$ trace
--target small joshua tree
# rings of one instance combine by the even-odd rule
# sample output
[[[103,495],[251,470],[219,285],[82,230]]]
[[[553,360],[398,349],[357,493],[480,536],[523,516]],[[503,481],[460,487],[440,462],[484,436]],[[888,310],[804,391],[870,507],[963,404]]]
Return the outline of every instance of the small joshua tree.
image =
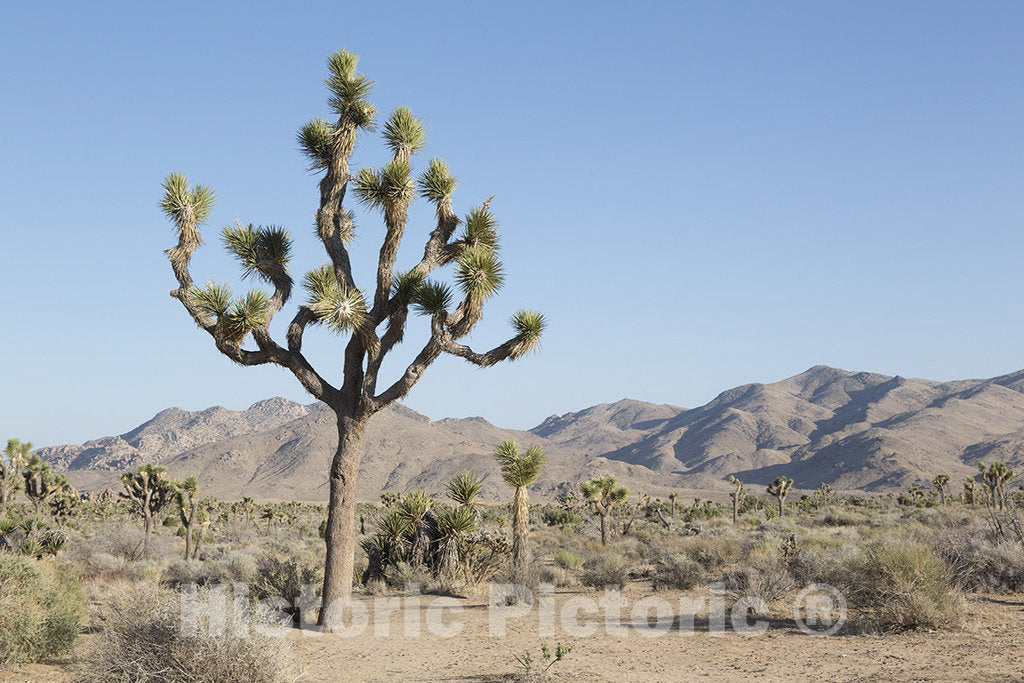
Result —
[[[836,499],[836,495],[830,484],[822,482],[815,492],[816,503],[819,508],[829,509]]]
[[[964,482],[963,486],[962,499],[965,504],[973,506],[976,502],[977,496],[977,480],[968,477]]]
[[[0,457],[0,518],[4,517],[8,505],[14,501],[24,484],[23,470],[31,454],[32,444],[28,442],[21,442],[17,439],[9,439],[4,453]]]
[[[509,439],[498,446],[495,453],[495,457],[499,464],[504,482],[515,490],[512,507],[512,529],[513,533],[512,554],[513,574],[517,582],[526,577],[529,561],[528,539],[529,529],[529,502],[528,489],[536,480],[546,460],[543,450],[537,446],[531,446],[523,452],[519,443]]]
[[[792,479],[784,476],[778,476],[767,488],[767,492],[771,495],[776,498],[778,506],[778,513],[780,517],[784,514],[784,502],[794,482]]]
[[[949,476],[944,474],[938,474],[932,481],[932,483],[940,497],[940,505],[946,505],[946,491],[949,480]]]
[[[730,495],[732,503],[732,522],[735,526],[738,522],[739,508],[741,499],[743,492],[743,483],[733,475],[729,475],[726,480],[735,487]]]
[[[34,506],[35,515],[38,516],[44,507],[53,499],[65,491],[68,487],[67,481],[63,475],[55,475],[48,464],[43,461],[39,455],[32,455],[27,462],[23,473],[25,493]]]
[[[119,495],[128,505],[130,510],[143,518],[144,528],[143,556],[148,557],[150,540],[155,515],[163,509],[171,500],[174,494],[174,484],[165,478],[166,468],[151,464],[146,464],[139,467],[136,472],[123,474],[120,479],[125,490]]]
[[[184,531],[185,543],[185,549],[184,560],[189,561],[194,558],[195,551],[194,544],[197,528],[202,522],[200,512],[199,489],[197,476],[193,475],[174,485],[175,499],[177,503],[180,522]]]
[[[373,128],[375,111],[368,99],[373,82],[357,73],[357,56],[344,51],[329,56],[327,82],[334,119],[314,119],[299,130],[298,143],[316,171],[322,172],[315,230],[330,262],[307,273],[303,279],[307,297],[288,325],[285,345],[271,338],[271,320],[291,298],[294,282],[288,270],[292,247],[291,236],[284,228],[236,225],[222,231],[226,249],[240,261],[244,275],[265,281],[274,291],[269,295],[258,289],[235,299],[225,285],[195,286],[190,270],[191,259],[200,242],[200,227],[210,215],[214,194],[207,186],[192,186],[182,174],[167,176],[161,207],[177,229],[178,244],[167,251],[178,286],[171,292],[198,326],[212,337],[215,347],[234,362],[247,366],[274,364],[288,369],[311,395],[335,412],[339,440],[327,474],[329,486],[328,516],[325,531],[326,554],[320,623],[329,630],[343,615],[352,590],[355,539],[356,486],[366,425],[377,412],[406,396],[436,359],[446,353],[482,367],[523,357],[538,346],[546,322],[541,314],[522,310],[513,316],[514,337],[482,354],[462,343],[482,318],[484,303],[500,290],[505,271],[499,259],[498,224],[487,203],[470,211],[462,221],[454,211],[455,178],[443,160],[431,160],[418,180],[413,177],[411,157],[426,145],[423,124],[406,108],[395,109],[380,129],[393,157],[383,167],[351,173],[350,160],[359,132]],[[353,213],[343,204],[351,182],[356,198],[368,209],[381,212],[385,226],[374,279],[364,290],[357,286],[348,248],[354,234]],[[342,381],[336,387],[308,361],[302,350],[305,329],[316,324],[348,337],[344,353]],[[409,207],[416,194],[434,204],[436,224],[426,240],[422,258],[406,272],[396,272],[396,262],[409,217]],[[382,389],[377,383],[384,359],[404,338],[410,310],[429,318],[430,337],[396,380]],[[462,295],[457,303],[452,286],[427,277],[444,266],[454,266],[454,280]],[[243,348],[250,336],[256,348]]]
[[[672,491],[668,496],[670,503],[670,510],[671,518],[675,520],[676,513],[678,493]]]
[[[585,482],[580,486],[584,498],[600,517],[601,544],[606,546],[608,538],[607,533],[609,517],[616,508],[626,502],[628,498],[628,490],[623,486],[618,485],[614,477],[610,476],[605,476]]]

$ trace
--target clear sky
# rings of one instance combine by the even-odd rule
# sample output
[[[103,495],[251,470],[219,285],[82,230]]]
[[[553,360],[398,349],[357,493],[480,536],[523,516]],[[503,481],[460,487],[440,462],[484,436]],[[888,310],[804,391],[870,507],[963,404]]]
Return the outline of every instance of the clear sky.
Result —
[[[779,380],[815,364],[939,379],[992,376],[1024,367],[1024,3],[1016,2],[814,2],[220,3],[7,3],[0,18],[0,224],[5,252],[0,270],[0,434],[50,444],[124,432],[167,406],[241,408],[273,394],[310,402],[290,373],[275,367],[235,368],[168,295],[174,281],[162,251],[175,237],[157,208],[161,179],[172,170],[214,187],[219,198],[193,271],[196,280],[240,281],[216,234],[234,220],[287,226],[297,238],[295,276],[325,260],[312,234],[317,180],[295,148],[294,131],[310,117],[327,114],[323,58],[343,46],[359,53],[381,113],[406,104],[426,121],[429,139],[418,169],[433,155],[446,159],[461,181],[455,200],[460,213],[490,197],[502,223],[507,285],[470,341],[487,348],[509,336],[507,318],[521,306],[545,311],[550,323],[541,354],[484,372],[453,358],[442,358],[413,391],[407,405],[432,417],[481,415],[502,426],[531,427],[543,417],[625,397],[692,407],[739,383]],[[354,254],[361,282],[368,282],[382,230],[379,218],[360,210]],[[330,379],[339,378],[342,341],[319,329],[308,335],[309,356]],[[400,262],[413,262],[430,227],[430,208],[419,202]],[[355,165],[378,165],[387,156],[375,135],[356,150]]]

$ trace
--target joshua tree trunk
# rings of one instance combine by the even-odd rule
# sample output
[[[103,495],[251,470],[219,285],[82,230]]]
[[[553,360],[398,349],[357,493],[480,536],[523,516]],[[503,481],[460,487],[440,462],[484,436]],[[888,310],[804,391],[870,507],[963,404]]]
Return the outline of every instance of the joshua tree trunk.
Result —
[[[144,518],[144,532],[143,553],[143,557],[148,558],[149,556],[149,546],[152,527],[152,512],[150,508],[151,494],[147,492],[145,496],[143,512]]]
[[[607,545],[607,521],[608,513],[602,512],[600,515],[600,523],[601,541],[602,545]]]
[[[528,493],[526,487],[517,487],[514,495],[512,512],[513,518],[513,542],[512,555],[514,574],[516,581],[521,581],[526,574],[529,561],[528,541],[529,507]]]
[[[784,514],[784,496],[777,496],[778,507],[779,517],[781,518]]]
[[[732,499],[732,522],[735,526],[738,522],[739,492],[738,491],[734,491],[731,495]]]
[[[345,416],[338,416],[339,440],[337,450],[331,465],[329,484],[330,488],[328,514],[325,533],[326,557],[322,598],[322,607],[319,619],[320,626],[341,622],[345,605],[351,596],[355,543],[356,478],[362,453],[362,442],[365,422]]]

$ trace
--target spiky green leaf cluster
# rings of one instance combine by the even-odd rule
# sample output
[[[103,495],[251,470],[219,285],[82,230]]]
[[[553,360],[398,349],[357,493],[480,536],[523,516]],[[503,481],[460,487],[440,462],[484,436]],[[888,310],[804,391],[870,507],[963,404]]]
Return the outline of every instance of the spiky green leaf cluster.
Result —
[[[447,486],[448,495],[450,499],[460,506],[472,508],[475,504],[476,499],[482,490],[483,482],[479,476],[470,472],[463,472],[456,476]]]
[[[412,300],[415,309],[420,315],[441,316],[446,314],[452,302],[453,296],[451,288],[445,283],[430,281],[426,281],[417,288]]]
[[[487,207],[479,207],[471,210],[465,219],[465,227],[462,240],[467,249],[476,249],[487,251],[496,252],[499,246],[498,230],[498,223],[496,219]]]
[[[399,159],[394,159],[378,171],[370,168],[362,169],[355,179],[355,192],[360,201],[369,208],[378,209],[408,204],[412,197],[416,185],[411,175],[411,168],[407,160]]]
[[[421,196],[436,203],[451,198],[457,186],[457,181],[445,162],[440,159],[432,159],[421,176],[419,183],[419,191]]]
[[[267,316],[269,305],[269,298],[262,290],[253,290],[240,299],[236,300],[223,319],[226,329],[233,339],[241,340],[251,331],[265,327],[267,323]]]
[[[179,224],[183,221],[193,220],[196,225],[204,222],[212,209],[215,197],[213,190],[207,186],[197,185],[190,189],[188,179],[181,173],[170,173],[164,181],[164,195],[160,203],[160,207],[167,217]]]
[[[329,73],[325,83],[331,92],[329,102],[334,111],[342,118],[360,127],[372,127],[375,110],[367,99],[373,84],[369,78],[357,74],[358,56],[353,53],[344,50],[331,55],[327,61]]]
[[[191,290],[190,295],[193,304],[206,313],[216,316],[223,316],[231,305],[232,293],[230,288],[227,284],[208,283],[205,289],[195,287]]]
[[[484,300],[497,293],[504,283],[503,266],[495,253],[485,249],[467,249],[459,258],[454,278],[464,293],[479,300]]]
[[[604,476],[581,483],[581,491],[587,501],[609,510],[612,505],[624,503],[628,498],[628,488],[618,485],[616,479],[611,476]]]
[[[314,315],[317,322],[325,324],[333,331],[340,333],[354,329],[362,325],[367,313],[365,297],[358,289],[345,287],[339,284],[333,268],[327,264],[307,273],[303,284],[308,292],[307,305]]]
[[[391,293],[397,302],[403,306],[412,303],[416,294],[419,289],[426,281],[426,276],[421,273],[410,271],[397,273],[393,280]]]
[[[334,139],[336,132],[334,125],[327,121],[319,118],[315,118],[301,127],[297,135],[297,141],[301,150],[311,160],[311,170],[325,169],[329,166],[333,153]]]
[[[410,154],[420,151],[424,146],[426,137],[423,127],[422,121],[415,116],[409,108],[399,107],[393,111],[383,127],[383,136],[388,146],[395,155],[406,157]]]
[[[546,461],[546,457],[542,449],[538,446],[531,446],[523,453],[520,444],[513,440],[508,440],[501,443],[495,451],[495,457],[500,466],[503,478],[508,485],[515,488],[528,487],[534,483]]]
[[[518,342],[511,356],[514,358],[518,358],[537,348],[539,344],[546,326],[546,319],[544,315],[536,311],[519,310],[512,316],[511,323],[517,334]]]
[[[471,507],[459,506],[448,506],[440,507],[436,513],[436,523],[439,537],[443,541],[449,541],[463,538],[476,530],[479,522],[478,517]]]
[[[242,267],[244,277],[259,275],[269,280],[282,271],[290,261],[292,241],[290,233],[282,228],[275,226],[261,226],[254,228],[253,225],[243,226],[237,224],[226,228],[222,232],[222,238],[227,251],[238,259]]]

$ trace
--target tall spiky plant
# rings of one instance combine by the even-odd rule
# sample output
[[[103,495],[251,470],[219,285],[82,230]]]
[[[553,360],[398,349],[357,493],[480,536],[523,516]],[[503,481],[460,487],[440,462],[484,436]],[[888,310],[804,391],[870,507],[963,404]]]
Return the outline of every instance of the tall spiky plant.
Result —
[[[4,517],[8,504],[13,502],[24,485],[23,470],[31,454],[32,446],[31,442],[22,442],[17,439],[9,439],[5,451],[0,456],[0,520]]]
[[[778,476],[767,488],[767,492],[771,495],[776,498],[778,507],[778,513],[780,517],[784,514],[784,502],[794,482],[793,479],[783,476]]]
[[[423,566],[427,564],[429,551],[428,516],[433,507],[435,502],[432,496],[423,490],[414,490],[405,494],[399,502],[395,509],[400,518],[406,522],[411,536],[410,553],[411,560],[414,565]]]
[[[32,455],[28,460],[23,471],[24,489],[26,495],[34,507],[34,513],[38,517],[45,505],[68,488],[67,479],[62,475],[55,475],[48,464],[38,455]]]
[[[139,467],[135,473],[123,473],[120,478],[124,489],[119,496],[128,504],[130,510],[143,518],[144,526],[143,556],[148,557],[150,541],[153,528],[154,516],[170,502],[174,494],[174,485],[166,477],[166,468],[158,465],[146,464]]]
[[[464,507],[469,509],[475,511],[477,504],[476,500],[482,489],[483,482],[479,476],[469,472],[459,473],[447,486],[448,497],[460,507]]]
[[[1003,510],[1006,504],[1006,488],[1016,475],[1013,470],[1001,461],[996,461],[987,466],[982,461],[978,465],[982,480],[988,488],[990,505]]]
[[[495,451],[495,457],[500,466],[503,479],[514,491],[512,507],[512,526],[513,536],[512,555],[513,575],[520,583],[526,576],[529,563],[528,537],[529,533],[529,500],[528,489],[536,480],[546,460],[543,450],[538,446],[530,446],[523,452],[518,441],[508,440],[501,443]]]
[[[600,522],[601,544],[607,546],[608,536],[608,521],[615,508],[624,504],[628,498],[628,488],[618,485],[614,477],[606,476],[584,482],[580,487],[584,498],[599,516]]]
[[[236,363],[248,366],[274,364],[290,370],[309,393],[336,413],[338,444],[327,475],[329,483],[328,519],[325,530],[326,558],[320,622],[329,630],[343,613],[351,594],[355,543],[356,483],[366,422],[381,409],[407,395],[435,359],[446,353],[482,367],[524,356],[538,346],[546,322],[540,314],[521,310],[511,319],[515,335],[487,352],[478,352],[461,342],[482,318],[484,303],[500,289],[506,275],[498,254],[497,223],[487,203],[468,214],[462,234],[455,235],[461,222],[454,210],[455,177],[443,161],[431,160],[417,180],[413,175],[412,157],[426,145],[423,124],[405,108],[394,111],[381,129],[393,158],[382,166],[351,173],[350,159],[359,131],[371,129],[376,112],[368,100],[372,82],[357,72],[357,56],[344,50],[329,57],[327,85],[333,119],[315,119],[301,128],[296,139],[312,170],[322,171],[315,228],[329,261],[303,278],[307,296],[288,326],[286,345],[271,338],[270,322],[291,297],[294,282],[288,271],[292,236],[279,228],[234,225],[222,235],[230,253],[240,260],[245,275],[265,281],[274,289],[271,296],[258,291],[234,300],[226,286],[195,287],[190,270],[191,259],[200,242],[200,227],[210,215],[214,193],[176,173],[168,176],[161,206],[176,228],[179,242],[167,252],[178,286],[172,291],[197,325],[211,336],[217,349]],[[343,204],[351,182],[356,198],[369,210],[382,214],[384,227],[374,281],[363,290],[355,283],[348,245],[354,234],[353,213]],[[335,386],[307,360],[301,349],[306,328],[320,324],[335,333],[347,335],[341,383]],[[436,221],[419,261],[402,274],[395,271],[399,248],[406,231],[410,204],[417,194],[434,205]],[[399,377],[383,389],[377,386],[383,359],[404,339],[410,310],[429,318],[430,337]],[[462,298],[457,303],[451,286],[427,278],[443,266],[451,266]],[[250,337],[256,348],[244,348]]]

